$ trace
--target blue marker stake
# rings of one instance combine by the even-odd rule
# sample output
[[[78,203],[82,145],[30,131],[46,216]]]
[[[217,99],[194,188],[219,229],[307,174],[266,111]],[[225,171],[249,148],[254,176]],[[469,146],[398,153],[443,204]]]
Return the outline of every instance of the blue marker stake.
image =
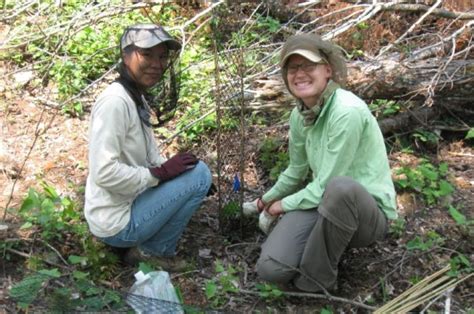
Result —
[[[233,184],[233,191],[236,192],[240,190],[240,186],[241,187],[239,178],[237,174],[235,174]]]

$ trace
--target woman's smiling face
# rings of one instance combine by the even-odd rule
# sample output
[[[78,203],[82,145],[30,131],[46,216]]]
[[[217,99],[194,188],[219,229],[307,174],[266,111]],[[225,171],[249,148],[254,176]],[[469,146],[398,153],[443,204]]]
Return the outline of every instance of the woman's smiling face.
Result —
[[[290,56],[286,64],[288,85],[291,93],[296,97],[302,100],[306,107],[310,108],[315,105],[326,87],[328,82],[332,75],[332,70],[329,64],[321,63],[314,63],[305,58],[300,55],[295,54]]]
[[[124,55],[124,61],[131,77],[135,80],[137,84],[144,88],[149,88],[155,85],[162,77],[168,65],[169,57],[167,46],[164,43],[147,49],[137,48],[130,53]]]

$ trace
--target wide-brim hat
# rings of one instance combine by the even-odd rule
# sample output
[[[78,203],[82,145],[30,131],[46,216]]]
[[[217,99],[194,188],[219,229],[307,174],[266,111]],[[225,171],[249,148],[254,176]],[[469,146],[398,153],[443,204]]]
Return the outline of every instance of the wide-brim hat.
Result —
[[[120,41],[122,50],[127,47],[131,45],[144,49],[153,47],[159,44],[164,43],[167,45],[168,49],[175,50],[180,50],[181,46],[180,42],[175,39],[161,26],[154,24],[138,24],[127,27],[122,36]]]

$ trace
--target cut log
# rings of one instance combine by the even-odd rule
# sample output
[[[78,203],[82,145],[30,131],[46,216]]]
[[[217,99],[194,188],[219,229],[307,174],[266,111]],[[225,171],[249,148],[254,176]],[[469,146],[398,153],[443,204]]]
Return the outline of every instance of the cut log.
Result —
[[[408,63],[400,62],[393,57],[383,60],[367,62],[361,61],[356,61],[349,64],[349,74],[348,89],[354,92],[365,100],[382,99],[397,99],[424,100],[430,97],[438,99],[455,96],[460,100],[472,101],[474,94],[474,60],[453,60],[446,65],[447,60],[436,60],[432,59],[420,61],[416,63]]]
[[[458,104],[471,103],[474,98],[474,60],[453,60],[443,69],[444,62],[431,60],[424,60],[414,64],[401,62],[392,58],[378,61],[356,61],[348,64],[348,81],[347,88],[368,102],[375,99],[404,100],[423,101],[430,97],[439,102],[444,99],[449,99]],[[276,97],[293,98],[286,90],[280,75],[275,75],[271,77],[256,80],[253,90],[259,90],[253,95],[256,99],[264,101],[272,100]]]
[[[474,96],[474,60],[453,60],[449,63],[445,60],[425,60],[414,63],[399,61],[393,57],[384,60],[374,61],[356,61],[348,64],[348,81],[347,88],[362,98],[368,103],[376,99],[385,99],[418,104],[413,110],[400,113],[396,116],[379,122],[384,134],[424,124],[429,125],[434,118],[446,112],[457,113],[459,117],[471,119],[474,115],[472,103]],[[279,74],[274,76],[258,79],[253,82],[251,100],[247,94],[248,110],[274,110],[277,105],[286,110],[294,103],[294,99],[288,92]]]

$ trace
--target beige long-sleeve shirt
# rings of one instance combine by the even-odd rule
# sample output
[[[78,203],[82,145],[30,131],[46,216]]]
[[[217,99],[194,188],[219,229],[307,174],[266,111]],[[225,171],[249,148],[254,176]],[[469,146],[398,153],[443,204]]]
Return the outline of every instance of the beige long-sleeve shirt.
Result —
[[[94,235],[101,237],[113,236],[123,229],[129,221],[132,201],[147,188],[158,185],[158,180],[152,176],[147,167],[161,165],[165,160],[161,157],[151,129],[141,123],[135,104],[121,84],[113,83],[101,93],[92,109],[89,134],[89,174],[87,179],[85,197],[85,216],[91,231]]]

